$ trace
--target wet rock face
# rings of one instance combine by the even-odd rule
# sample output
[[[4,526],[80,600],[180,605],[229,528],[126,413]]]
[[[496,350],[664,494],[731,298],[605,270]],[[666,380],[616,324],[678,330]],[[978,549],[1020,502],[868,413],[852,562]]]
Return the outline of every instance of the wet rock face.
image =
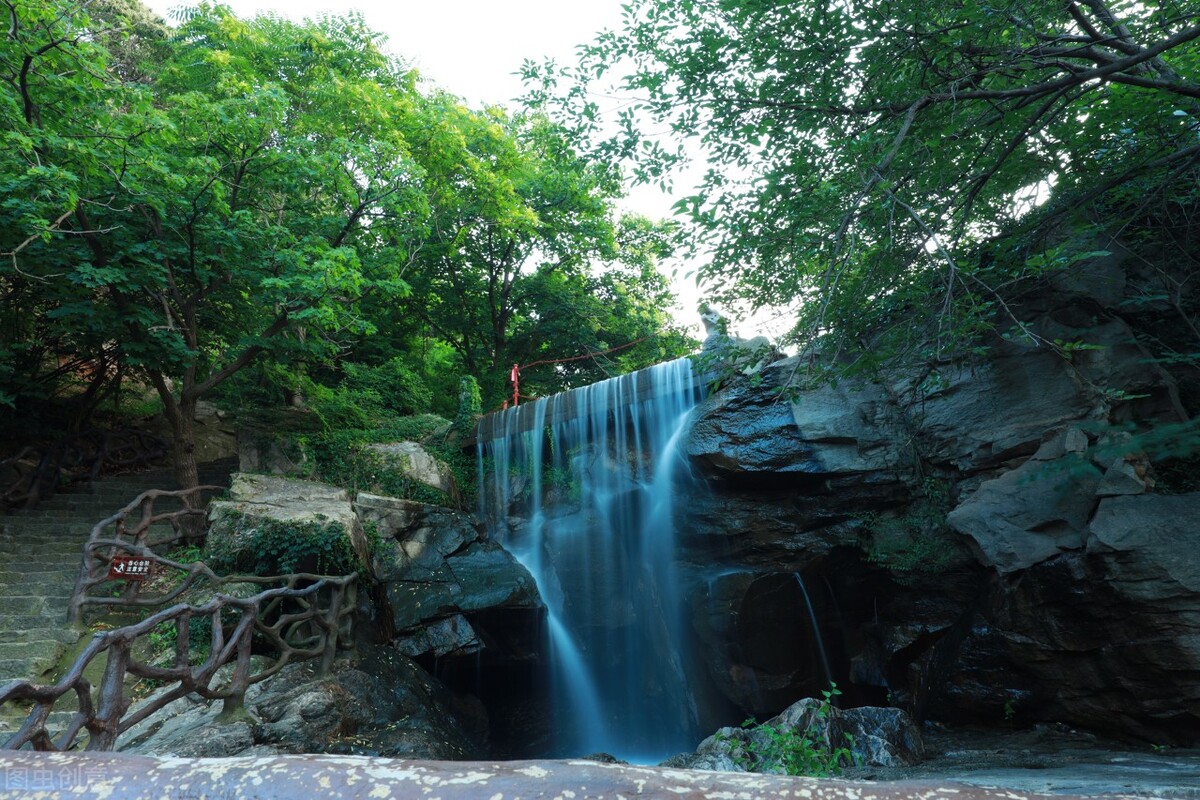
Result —
[[[545,698],[547,656],[543,632],[544,607],[531,574],[497,542],[486,540],[473,517],[459,510],[360,492],[355,503],[356,514],[379,533],[372,566],[379,585],[376,611],[385,617],[374,626],[401,653],[412,658],[462,696],[471,696],[489,708],[483,726],[491,725],[489,753],[522,756],[547,753],[550,715]]]
[[[1094,342],[1100,349],[1077,353],[1070,362],[1049,351],[1000,344],[994,358],[945,371],[937,388],[919,392],[900,381],[889,387],[843,384],[780,398],[778,387],[798,365],[786,359],[763,370],[761,383],[737,382],[708,398],[696,411],[685,450],[708,484],[677,502],[693,627],[704,648],[711,678],[723,696],[747,713],[770,714],[825,687],[825,666],[815,658],[819,632],[829,671],[852,703],[897,703],[934,718],[987,725],[1057,720],[1107,734],[1183,744],[1200,741],[1200,694],[1193,690],[1200,665],[1200,493],[1163,494],[1148,455],[1123,449],[1119,426],[1134,418],[1144,427],[1178,422],[1182,410],[1172,377],[1145,360],[1125,322],[1097,319],[1090,306],[1041,298],[1031,305],[1034,330],[1051,339]],[[808,588],[807,602],[796,589],[797,573]]]
[[[728,478],[767,474],[803,473],[818,476],[871,472],[891,472],[900,468],[901,458],[893,425],[895,421],[883,390],[877,386],[848,382],[804,392],[799,400],[791,403],[777,395],[797,368],[796,359],[786,359],[763,369],[760,384],[739,381],[710,396],[697,408],[686,444],[686,454],[708,474]]]

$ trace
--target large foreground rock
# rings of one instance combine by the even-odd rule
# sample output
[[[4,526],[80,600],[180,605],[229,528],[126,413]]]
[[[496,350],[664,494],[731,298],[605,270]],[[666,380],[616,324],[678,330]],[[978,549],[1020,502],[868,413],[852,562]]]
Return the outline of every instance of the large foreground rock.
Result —
[[[124,754],[18,752],[0,752],[0,767],[14,796],[32,796],[33,779],[39,780],[37,797],[46,800],[93,798],[109,800],[139,800],[146,797],[229,797],[281,800],[317,796],[355,800],[424,797],[471,800],[479,798],[613,798],[638,796],[684,798],[737,798],[743,800],[802,797],[811,800],[1032,800],[1039,798],[1071,800],[1072,795],[1051,795],[932,782],[871,783],[630,766],[589,761],[429,762],[347,756],[287,756],[216,759],[157,758]]]
[[[337,530],[347,538],[353,550],[363,565],[369,563],[368,545],[348,494],[345,490],[323,483],[273,476],[242,473],[236,473],[231,478],[230,499],[214,501],[210,504],[208,515],[209,524],[207,544],[210,551],[219,552],[237,561],[252,561],[260,555],[255,552],[260,531],[266,526],[292,528],[301,536],[305,530]],[[314,572],[317,565],[306,565]]]
[[[675,756],[663,765],[729,772],[746,772],[782,774],[788,770],[782,760],[789,755],[775,740],[780,732],[804,739],[816,750],[829,754],[845,747],[855,766],[900,767],[917,763],[924,756],[924,747],[918,727],[904,711],[893,708],[866,707],[842,710],[812,698],[804,698],[761,726],[736,728],[726,727],[702,741],[694,753]]]
[[[465,725],[455,716],[455,698],[442,685],[407,658],[386,647],[369,647],[351,664],[341,662],[329,678],[315,676],[312,662],[291,665],[247,691],[244,717],[227,721],[220,718],[222,705],[193,696],[182,698],[121,736],[117,748],[132,753],[194,757],[219,757],[295,753],[349,753],[411,758],[460,759],[480,756],[487,723]]]

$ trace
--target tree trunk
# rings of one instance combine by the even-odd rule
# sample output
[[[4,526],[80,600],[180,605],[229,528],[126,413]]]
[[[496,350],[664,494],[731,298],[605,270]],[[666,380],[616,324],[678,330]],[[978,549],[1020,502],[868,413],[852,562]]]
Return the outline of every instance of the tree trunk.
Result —
[[[199,486],[198,468],[195,457],[194,423],[198,398],[185,387],[177,400],[164,376],[152,373],[150,377],[164,405],[164,415],[171,426],[173,443],[173,473],[179,489],[189,489]],[[198,543],[203,541],[205,520],[202,514],[184,516],[180,521],[180,531],[188,543]],[[202,502],[199,492],[185,497],[185,504],[191,508],[198,508]]]
[[[198,401],[185,392],[179,402],[177,412],[171,420],[174,440],[174,476],[180,489],[190,489],[199,485],[198,468],[195,457],[195,446],[194,423]]]
[[[184,391],[180,400],[177,414],[172,420],[174,439],[174,476],[180,489],[191,489],[200,485],[195,450],[194,423],[197,405],[197,400]],[[205,532],[205,517],[201,512],[183,517],[180,521],[180,530],[184,535],[186,543],[199,545],[203,543]],[[203,508],[204,501],[200,491],[184,496],[184,503],[190,508]]]

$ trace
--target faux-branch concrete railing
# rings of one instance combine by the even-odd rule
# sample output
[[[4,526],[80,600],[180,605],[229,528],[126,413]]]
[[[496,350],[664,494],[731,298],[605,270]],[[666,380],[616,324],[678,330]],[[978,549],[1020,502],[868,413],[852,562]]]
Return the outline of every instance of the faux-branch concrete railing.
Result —
[[[17,680],[0,687],[0,703],[28,700],[35,704],[23,725],[2,747],[16,750],[28,744],[39,750],[68,750],[81,730],[89,731],[88,750],[112,750],[119,735],[172,701],[190,693],[224,701],[224,715],[240,710],[247,687],[277,673],[289,662],[321,657],[320,674],[329,674],[340,638],[350,637],[349,623],[354,611],[357,573],[339,577],[302,573],[281,576],[217,575],[204,562],[181,563],[157,554],[154,549],[189,540],[191,534],[181,522],[204,512],[190,504],[191,494],[221,488],[204,486],[180,491],[148,490],[115,514],[95,525],[85,545],[79,578],[69,603],[69,621],[82,626],[85,605],[143,608],[168,605],[195,588],[200,580],[215,591],[228,584],[273,586],[247,598],[216,593],[203,605],[176,604],[134,625],[97,633],[66,674],[52,686]],[[139,582],[129,582],[120,597],[89,595],[95,587],[111,583],[108,573],[113,558],[119,554],[149,559],[158,571],[173,570],[185,573],[184,579],[164,595],[144,595]],[[174,667],[162,667],[133,660],[131,653],[136,640],[173,621],[176,633]],[[125,692],[126,675],[166,682],[178,681],[178,685],[145,704],[125,719],[130,703]],[[73,691],[79,707],[56,743],[45,726],[55,703]],[[190,622],[197,616],[211,619],[209,654],[199,666],[191,666]],[[104,652],[108,659],[94,703],[90,681],[82,676],[90,663]],[[258,649],[279,653],[273,664],[252,676],[249,662],[256,636]],[[211,685],[219,668],[233,659],[233,673],[227,685],[216,689]],[[152,524],[168,522],[175,533],[152,543],[147,539]],[[155,501],[169,497],[184,504],[179,510],[155,514]],[[241,618],[227,623],[222,614],[232,608]],[[140,512],[133,527],[126,525],[133,512]]]
[[[353,614],[356,573],[341,577],[299,574],[273,578],[247,578],[245,582],[286,581],[285,586],[268,589],[246,599],[218,594],[202,606],[176,605],[158,612],[137,624],[97,633],[66,674],[54,685],[38,685],[22,680],[12,681],[0,689],[0,704],[12,701],[32,701],[34,705],[22,727],[5,742],[2,749],[20,749],[30,743],[36,750],[70,750],[81,729],[89,732],[88,751],[112,750],[119,735],[173,701],[190,693],[224,701],[223,715],[240,711],[247,687],[276,673],[290,662],[321,656],[320,674],[330,673],[344,617]],[[174,666],[161,667],[136,661],[131,654],[135,641],[168,622],[175,622],[176,636]],[[126,675],[165,682],[178,681],[178,685],[143,704],[134,714],[124,717],[130,706],[125,684]],[[211,618],[209,654],[201,664],[191,667],[190,623],[194,616]],[[70,723],[55,742],[45,725],[56,702],[73,691],[79,704]],[[256,634],[280,656],[262,672],[251,674],[252,645]],[[103,653],[108,658],[94,703],[90,682],[82,675],[90,663]],[[218,668],[232,660],[235,664],[228,685],[212,687]],[[227,638],[222,614],[229,608],[241,613]],[[328,607],[321,609],[320,594],[328,589]]]
[[[152,490],[144,492],[120,510],[94,526],[85,544],[79,577],[68,604],[68,622],[77,627],[82,626],[84,605],[148,607],[165,605],[180,597],[202,578],[215,585],[249,579],[219,576],[201,562],[183,564],[158,555],[153,548],[160,550],[194,539],[194,528],[187,523],[201,523],[196,518],[205,514],[205,509],[197,504],[194,497],[206,491],[223,491],[223,486],[200,486],[176,491]],[[119,597],[88,594],[98,586],[111,582],[109,566],[116,555],[147,558],[166,568],[184,572],[187,576],[174,590],[164,597],[142,597],[140,582],[129,582]],[[170,524],[173,534],[150,543],[149,535],[152,525]],[[156,514],[154,508],[156,502],[164,498],[178,501],[183,505],[175,510]],[[133,527],[129,527],[130,518],[136,512],[140,512]]]

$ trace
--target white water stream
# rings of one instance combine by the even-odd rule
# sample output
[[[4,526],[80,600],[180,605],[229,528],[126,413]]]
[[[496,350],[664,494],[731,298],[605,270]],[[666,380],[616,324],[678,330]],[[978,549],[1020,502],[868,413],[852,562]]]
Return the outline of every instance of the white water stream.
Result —
[[[506,546],[534,576],[548,609],[559,747],[564,755],[606,752],[630,761],[651,762],[694,747],[699,733],[696,710],[686,673],[691,659],[675,565],[674,482],[689,479],[679,448],[689,413],[700,397],[689,359],[681,359],[508,410],[493,422],[490,441],[479,441],[481,511],[494,538]]]

